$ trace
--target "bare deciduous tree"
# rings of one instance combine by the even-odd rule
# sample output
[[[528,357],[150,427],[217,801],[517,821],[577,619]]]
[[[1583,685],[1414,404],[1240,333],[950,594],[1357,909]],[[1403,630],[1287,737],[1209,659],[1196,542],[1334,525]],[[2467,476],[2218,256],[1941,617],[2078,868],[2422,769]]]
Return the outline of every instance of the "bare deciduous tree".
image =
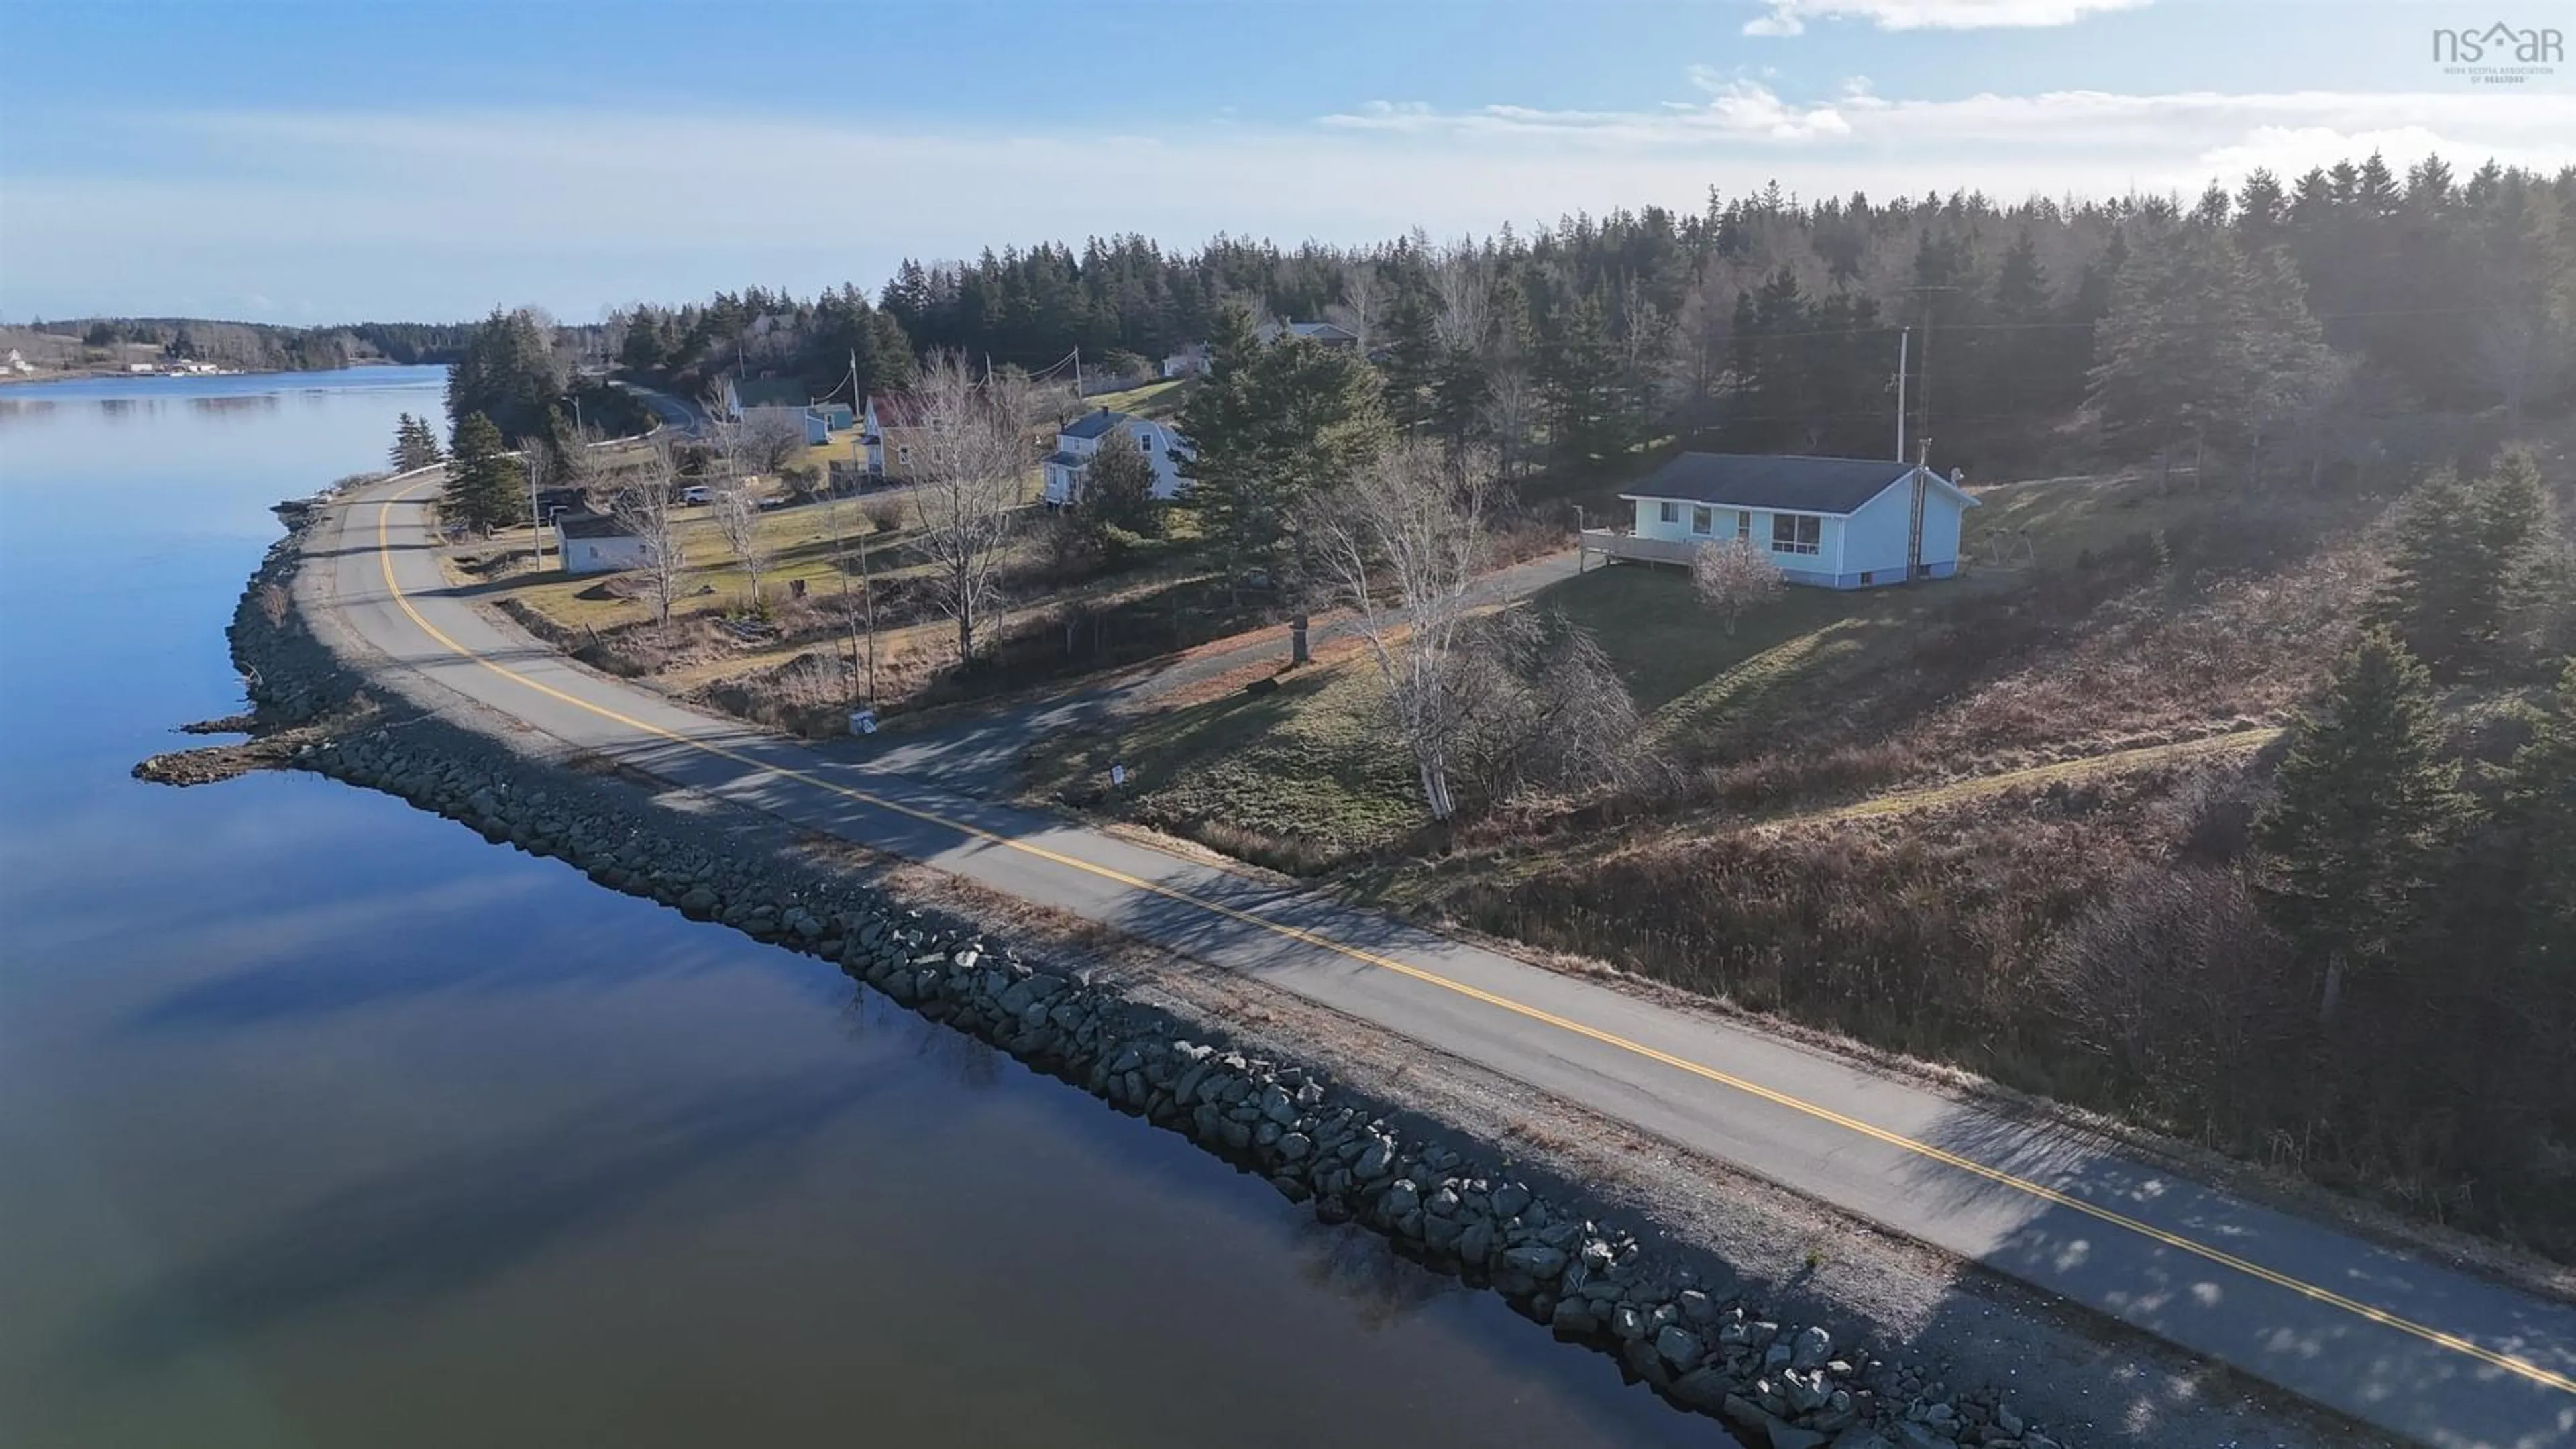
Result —
[[[872,708],[876,705],[876,634],[872,571],[869,565],[869,521],[862,517],[854,528],[850,516],[857,502],[835,489],[827,491],[827,518],[833,542],[841,605],[850,645],[850,675],[855,690],[863,679],[866,703]],[[858,578],[859,595],[852,595],[853,574]],[[854,691],[850,703],[855,706],[859,697]],[[855,568],[851,553],[855,540]]]
[[[756,612],[763,606],[762,577],[769,562],[769,549],[760,532],[760,512],[757,498],[745,481],[736,477],[713,489],[711,496],[711,512],[715,526],[735,561],[747,576],[750,608]]]
[[[1454,754],[1456,772],[1484,802],[1500,806],[1532,787],[1574,792],[1630,784],[1648,765],[1635,704],[1605,652],[1591,634],[1556,615],[1515,607],[1479,619],[1467,630],[1453,668],[1452,690],[1461,702],[1462,729]]]
[[[1743,613],[1779,595],[1785,583],[1782,571],[1763,548],[1750,538],[1741,537],[1701,545],[1692,554],[1691,567],[1694,588],[1702,602],[1721,613],[1726,633],[1732,637]]]
[[[718,471],[721,485],[736,482],[755,470],[749,464],[750,440],[742,422],[729,414],[721,390],[708,394],[703,403],[703,420],[699,429],[710,461]]]
[[[1316,500],[1308,511],[1306,532],[1317,574],[1341,605],[1348,607],[1386,686],[1395,724],[1416,764],[1427,808],[1435,821],[1447,821],[1457,812],[1450,774],[1462,721],[1454,661],[1470,611],[1472,585],[1486,553],[1485,510],[1491,487],[1491,458],[1474,454],[1453,457],[1439,442],[1409,436],[1363,467],[1355,481]]]
[[[1350,330],[1357,339],[1358,347],[1364,355],[1372,345],[1382,297],[1377,261],[1373,255],[1355,255],[1340,268],[1342,300],[1325,308],[1325,319]]]
[[[1013,373],[978,381],[961,355],[945,351],[930,360],[916,384],[915,481],[910,493],[921,532],[919,551],[933,565],[932,588],[943,612],[956,622],[960,660],[973,656],[979,627],[1001,606],[1000,569],[1014,516],[1022,503],[1031,456],[1028,438],[1033,419],[1028,381]]]
[[[576,428],[563,446],[555,450],[554,478],[561,485],[587,491],[605,486],[614,470],[605,432],[593,424]]]
[[[613,499],[610,512],[622,528],[639,542],[639,556],[635,570],[653,607],[657,624],[668,625],[679,590],[679,575],[686,562],[675,531],[676,467],[668,444],[653,446],[642,469]]]
[[[1543,402],[1527,368],[1514,359],[1494,369],[1489,376],[1482,414],[1483,427],[1494,448],[1502,478],[1516,481],[1526,469],[1532,452],[1531,441]]]
[[[737,427],[740,440],[740,456],[748,471],[758,473],[774,473],[800,458],[808,447],[806,427],[801,420],[780,409],[752,409]]]
[[[1451,351],[1470,352],[1483,348],[1491,321],[1491,301],[1495,281],[1496,259],[1492,250],[1469,237],[1426,251],[1429,277],[1439,305],[1433,333],[1440,346]]]

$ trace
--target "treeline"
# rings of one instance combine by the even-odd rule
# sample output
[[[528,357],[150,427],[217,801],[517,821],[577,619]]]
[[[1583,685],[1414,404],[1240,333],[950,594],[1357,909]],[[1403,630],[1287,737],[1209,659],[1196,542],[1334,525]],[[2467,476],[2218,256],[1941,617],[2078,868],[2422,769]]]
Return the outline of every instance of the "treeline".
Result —
[[[518,447],[533,436],[560,450],[585,441],[650,430],[652,414],[628,394],[608,386],[597,370],[585,366],[597,358],[604,334],[599,327],[564,327],[537,309],[496,309],[481,323],[469,325],[450,365],[445,406],[453,429],[477,414],[489,420],[509,447]]]
[[[2308,1046],[2300,1091],[2262,1094],[2335,1124],[2393,1177],[2450,1183],[2458,1200],[2427,1205],[2485,1226],[2512,1223],[2561,1256],[2576,1242],[2571,1147],[2576,1147],[2576,661],[2576,588],[2538,464],[2518,451],[2474,483],[2436,474],[2410,502],[2376,623],[2341,661],[2318,707],[2294,729],[2275,800],[2257,823],[2254,885],[2264,915],[2287,947],[2316,1029],[2281,1029],[2271,1040]],[[2541,694],[2537,705],[2513,703],[2464,729],[2442,709],[2439,690],[2464,686],[2481,694]]]
[[[970,262],[904,262],[873,307],[852,287],[807,303],[756,289],[673,311],[643,307],[626,319],[623,357],[643,374],[697,384],[722,371],[800,376],[817,397],[845,384],[857,354],[860,391],[899,385],[916,353],[938,348],[1039,372],[1071,354],[1159,357],[1212,336],[1229,304],[1263,317],[1341,322],[1382,362],[1397,419],[1489,444],[1506,457],[1599,457],[1662,435],[1713,447],[1875,454],[1893,451],[1900,330],[1910,359],[1909,433],[1934,436],[1944,460],[1978,468],[2022,461],[2070,422],[2100,421],[2083,435],[2131,456],[2187,448],[2254,458],[2303,445],[2314,459],[2362,419],[2429,410],[2565,411],[2576,399],[2576,168],[2551,176],[2489,163],[2463,179],[2437,158],[2398,174],[2376,154],[2285,181],[2265,171],[2185,206],[2159,198],[2001,203],[1978,193],[1801,201],[1774,186],[1686,212],[1650,207],[1441,245],[1420,234],[1377,246],[1292,248],[1222,237],[1192,252],[1167,252],[1140,236],[989,251]]]
[[[875,306],[856,286],[846,285],[809,301],[756,287],[675,308],[638,306],[616,319],[615,357],[628,374],[689,397],[703,397],[721,376],[798,378],[813,399],[835,398],[856,407],[871,393],[908,387],[915,377],[916,347],[894,316]]]
[[[299,327],[191,318],[86,318],[37,324],[39,330],[79,339],[84,346],[103,349],[132,343],[158,347],[171,361],[203,361],[248,371],[300,371],[337,369],[360,363],[436,364],[452,362],[462,353],[474,324],[456,323],[371,322],[320,327]]]

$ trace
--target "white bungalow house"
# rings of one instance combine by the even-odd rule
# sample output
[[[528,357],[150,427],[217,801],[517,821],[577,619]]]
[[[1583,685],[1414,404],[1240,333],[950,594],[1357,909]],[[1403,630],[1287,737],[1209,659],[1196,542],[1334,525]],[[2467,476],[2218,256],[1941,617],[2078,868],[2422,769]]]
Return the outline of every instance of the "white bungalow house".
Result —
[[[1101,407],[1060,428],[1055,451],[1045,459],[1043,501],[1050,506],[1060,506],[1080,499],[1084,474],[1101,447],[1125,436],[1146,453],[1154,468],[1153,496],[1164,501],[1175,497],[1188,483],[1179,472],[1179,460],[1195,455],[1185,438],[1166,424]]]
[[[1635,509],[1632,528],[1585,530],[1582,548],[1618,559],[1686,564],[1699,545],[1747,536],[1763,546],[1789,582],[1841,589],[1872,587],[1918,578],[1948,578],[1958,571],[1963,510],[1980,505],[1960,488],[1957,473],[1945,478],[1928,468],[1888,460],[1684,453],[1667,462],[1620,494]]]
[[[616,571],[640,567],[645,561],[645,543],[610,515],[557,509],[552,520],[558,555],[565,573],[584,574]]]
[[[1166,380],[1205,374],[1212,368],[1212,349],[1207,342],[1197,342],[1188,345],[1162,359],[1158,369],[1160,377]]]

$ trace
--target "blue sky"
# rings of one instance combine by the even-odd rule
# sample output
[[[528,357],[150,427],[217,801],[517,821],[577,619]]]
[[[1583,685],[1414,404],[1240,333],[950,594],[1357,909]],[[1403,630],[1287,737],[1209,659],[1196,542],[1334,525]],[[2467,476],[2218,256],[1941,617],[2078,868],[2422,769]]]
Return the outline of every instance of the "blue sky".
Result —
[[[2264,164],[2293,170],[2352,151],[2576,164],[2576,65],[2508,87],[2448,74],[2430,58],[2436,25],[2576,26],[2561,0],[2368,4],[2297,0],[1493,0],[1137,0],[841,4],[527,0],[514,4],[0,2],[0,317],[182,313],[283,321],[458,317],[527,302],[576,320],[636,298],[675,300],[752,282],[807,291],[852,279],[873,289],[902,257],[1131,229],[1183,246],[1219,232],[1360,242],[1420,225],[1443,236],[1647,201],[1686,207],[1775,178],[1801,195],[1978,187],[1999,195],[2184,190]]]

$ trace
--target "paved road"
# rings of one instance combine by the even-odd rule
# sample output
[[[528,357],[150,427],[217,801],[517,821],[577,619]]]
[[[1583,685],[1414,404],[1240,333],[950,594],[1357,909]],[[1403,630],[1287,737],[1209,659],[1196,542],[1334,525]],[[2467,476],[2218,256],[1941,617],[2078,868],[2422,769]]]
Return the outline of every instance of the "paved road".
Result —
[[[1757,1033],[1534,967],[1383,918],[905,779],[860,769],[583,671],[450,596],[427,547],[416,483],[375,485],[340,505],[306,578],[413,690],[448,689],[566,742],[820,830],[926,862],[1004,892],[1113,925],[1372,1021],[2136,1325],[2370,1422],[2431,1443],[2529,1448],[2576,1443],[2576,1309],[2471,1278],[2141,1166],[2078,1137],[2014,1120]]]
[[[675,428],[681,437],[696,437],[705,415],[703,409],[696,404],[672,394],[627,381],[618,381],[610,384],[634,395],[658,416],[664,424]]]
[[[1033,742],[1068,731],[1097,728],[1170,692],[1264,662],[1286,663],[1290,630],[1282,624],[1231,648],[1205,650],[1176,661],[1158,661],[1116,674],[1107,684],[946,724],[892,730],[869,739],[836,743],[828,753],[880,772],[936,781],[946,788],[978,796],[1003,796],[1013,792],[1023,754]],[[1494,571],[1477,582],[1472,595],[1479,603],[1500,602],[1525,596],[1577,573],[1579,554],[1570,550]],[[1311,629],[1310,645],[1319,648],[1350,633],[1348,621],[1326,618]]]

